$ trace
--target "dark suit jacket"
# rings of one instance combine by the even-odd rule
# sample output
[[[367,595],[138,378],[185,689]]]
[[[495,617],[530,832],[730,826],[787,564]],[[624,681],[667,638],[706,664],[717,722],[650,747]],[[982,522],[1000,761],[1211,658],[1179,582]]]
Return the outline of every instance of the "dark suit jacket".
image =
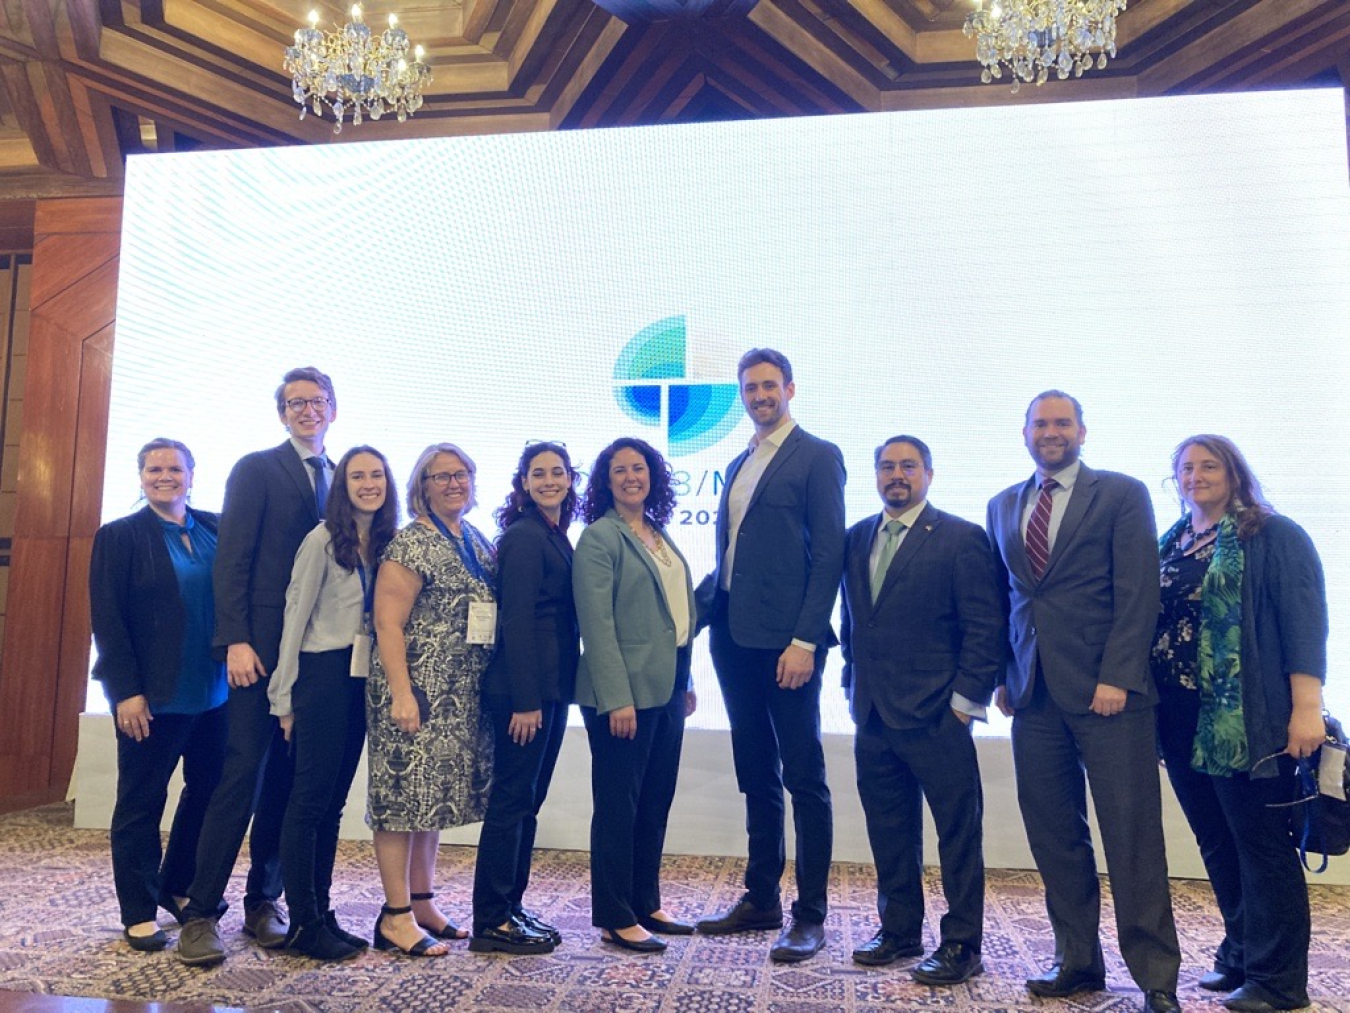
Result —
[[[521,713],[539,710],[544,702],[572,703],[579,652],[579,635],[572,588],[572,550],[564,535],[553,535],[546,519],[532,506],[503,532],[498,544],[498,580],[499,636],[495,654],[485,674],[484,693],[510,698],[511,711]]]
[[[1037,491],[1034,477],[995,496],[989,504],[986,527],[995,546],[1001,581],[1010,605],[1011,658],[1005,672],[1008,697],[1013,707],[1023,707],[1030,701],[1039,660],[1048,692],[1059,707],[1068,713],[1087,714],[1098,682],[1129,691],[1126,709],[1153,706],[1157,698],[1149,667],[1149,652],[1160,607],[1157,535],[1150,498],[1144,485],[1131,477],[1081,466],[1045,572],[1038,582],[1032,575],[1021,531],[1023,510]]]
[[[843,680],[855,722],[864,725],[874,708],[888,727],[900,729],[932,726],[944,715],[954,692],[987,706],[1005,657],[1006,626],[993,555],[982,528],[927,504],[893,557],[875,604],[871,594],[870,558],[876,535],[886,516],[879,513],[853,526],[846,535],[846,565],[842,586],[841,639],[845,664]]]
[[[811,436],[798,425],[785,439],[762,476],[746,509],[736,548],[727,617],[732,638],[742,647],[781,650],[797,639],[825,648],[837,644],[830,622],[844,562],[844,486],[846,474],[841,452],[836,445]],[[743,453],[729,464],[716,522],[717,568],[700,589],[700,612],[704,614],[721,583],[721,571],[729,537],[728,496],[747,454]]]
[[[102,526],[95,536],[90,567],[91,622],[98,655],[92,674],[103,683],[111,705],[134,696],[145,695],[152,710],[173,699],[181,672],[183,641],[186,618],[177,580],[158,516],[148,507]],[[188,508],[194,522],[212,531],[218,531],[218,514]]]
[[[221,658],[231,643],[250,643],[270,675],[277,663],[284,616],[285,596],[296,552],[303,539],[320,521],[308,470],[290,440],[277,447],[248,454],[235,465],[227,481],[213,577],[216,617],[213,645]]]

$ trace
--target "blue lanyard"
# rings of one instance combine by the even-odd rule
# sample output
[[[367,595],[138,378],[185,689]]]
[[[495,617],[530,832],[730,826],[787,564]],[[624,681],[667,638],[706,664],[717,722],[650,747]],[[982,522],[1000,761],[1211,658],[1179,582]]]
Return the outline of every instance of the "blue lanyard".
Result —
[[[365,563],[358,563],[357,572],[362,586],[363,598],[363,620],[368,627],[373,609],[373,602],[375,586],[375,580],[368,577]]]
[[[441,519],[434,512],[428,511],[430,519],[443,536],[453,544],[463,564],[472,576],[486,584],[492,584],[491,580],[478,558],[474,549],[471,536],[467,529],[462,539],[455,537]]]

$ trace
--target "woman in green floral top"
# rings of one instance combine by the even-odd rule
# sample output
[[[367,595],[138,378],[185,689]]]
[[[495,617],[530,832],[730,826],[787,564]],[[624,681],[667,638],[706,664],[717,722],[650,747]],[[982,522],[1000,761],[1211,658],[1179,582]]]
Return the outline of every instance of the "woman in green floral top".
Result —
[[[1201,988],[1231,993],[1223,1005],[1243,1013],[1306,1007],[1310,920],[1306,886],[1288,828],[1288,809],[1270,807],[1293,798],[1293,759],[1312,755],[1324,737],[1321,692],[1326,670],[1327,609],[1321,563],[1306,532],[1271,509],[1241,452],[1228,438],[1201,434],[1184,440],[1172,455],[1173,472],[1185,512],[1160,541],[1162,608],[1151,661],[1160,696],[1158,715],[1160,749],[1174,790],[1197,840],[1224,919],[1225,933],[1212,969],[1200,979]]]

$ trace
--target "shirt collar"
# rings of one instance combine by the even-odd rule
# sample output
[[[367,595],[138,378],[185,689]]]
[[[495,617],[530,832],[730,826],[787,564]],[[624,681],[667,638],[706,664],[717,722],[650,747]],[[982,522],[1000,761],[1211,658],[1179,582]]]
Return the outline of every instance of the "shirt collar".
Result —
[[[927,506],[927,501],[925,500],[908,508],[900,514],[893,516],[884,509],[880,519],[879,526],[883,528],[888,521],[898,520],[904,525],[905,529],[913,528],[919,517]]]
[[[317,457],[323,461],[326,467],[331,464],[324,453],[315,454],[309,448],[293,437],[289,437],[289,441],[300,457],[302,461],[306,462],[311,458]]]
[[[757,433],[752,436],[747,447],[752,453],[762,441],[772,444],[776,449],[781,447],[784,441],[796,427],[795,420],[789,418],[786,423],[769,435],[761,439]]]
[[[1075,460],[1074,463],[1056,472],[1052,473],[1049,477],[1054,479],[1064,490],[1071,490],[1077,479],[1081,465],[1081,460]],[[1036,485],[1038,490],[1044,485],[1044,479],[1038,471],[1035,476]]]

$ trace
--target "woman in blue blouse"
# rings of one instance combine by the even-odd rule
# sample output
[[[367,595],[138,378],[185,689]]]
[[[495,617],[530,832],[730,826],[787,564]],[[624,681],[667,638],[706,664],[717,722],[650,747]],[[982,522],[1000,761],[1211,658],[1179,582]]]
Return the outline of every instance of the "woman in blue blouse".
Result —
[[[168,939],[156,922],[157,905],[177,915],[195,871],[195,856],[205,810],[220,776],[224,752],[226,682],[224,665],[211,656],[214,607],[211,578],[219,516],[187,507],[195,463],[189,448],[177,441],[157,437],[139,450],[138,467],[146,508],[101,527],[94,539],[90,573],[91,619],[97,655],[93,676],[101,681],[115,715],[118,763],[117,797],[110,833],[114,878],[127,943],[135,950],[153,951],[165,948]],[[168,783],[181,758],[184,766],[184,782],[166,850],[161,852],[159,825],[166,804]]]
[[[1293,759],[1311,756],[1323,741],[1322,688],[1326,673],[1327,605],[1321,564],[1311,540],[1298,525],[1273,511],[1240,450],[1226,437],[1199,434],[1180,443],[1171,462],[1185,513],[1160,540],[1162,607],[1151,663],[1160,698],[1157,710],[1160,749],[1172,785],[1198,843],[1225,924],[1225,936],[1216,953],[1214,968],[1199,980],[1201,988],[1232,993],[1222,1004],[1241,1013],[1306,1007],[1310,914],[1305,881],[1289,830],[1287,803],[1293,798]]]
[[[332,961],[356,956],[367,941],[341,928],[329,902],[342,811],[360,759],[366,735],[365,684],[372,656],[371,617],[377,561],[397,530],[398,503],[385,457],[371,446],[359,446],[348,451],[338,463],[323,521],[308,534],[297,551],[288,588],[279,660],[267,687],[272,713],[277,716],[295,757],[294,779],[282,829],[280,856],[291,925],[286,948],[314,959]]]

